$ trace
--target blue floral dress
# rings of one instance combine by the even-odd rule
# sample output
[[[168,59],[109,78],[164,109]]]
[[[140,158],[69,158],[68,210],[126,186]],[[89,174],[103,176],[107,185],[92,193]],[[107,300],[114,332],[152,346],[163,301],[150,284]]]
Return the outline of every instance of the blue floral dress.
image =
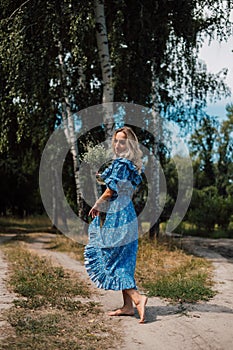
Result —
[[[136,263],[136,258],[138,246],[138,225],[137,218],[132,201],[133,192],[140,183],[142,179],[135,166],[131,161],[125,158],[116,158],[113,162],[101,175],[107,187],[115,192],[107,204],[109,206],[102,209],[106,212],[106,218],[102,226],[98,215],[91,223],[88,230],[89,238],[89,242],[85,249],[84,255],[85,259],[85,266],[91,279],[99,288],[115,290],[123,290],[132,288],[136,289],[134,275]]]

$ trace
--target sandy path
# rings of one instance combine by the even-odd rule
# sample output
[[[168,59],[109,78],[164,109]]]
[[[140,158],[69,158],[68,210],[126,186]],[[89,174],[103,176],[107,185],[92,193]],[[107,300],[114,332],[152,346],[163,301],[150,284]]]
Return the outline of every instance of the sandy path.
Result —
[[[147,311],[147,323],[143,325],[138,324],[138,320],[133,317],[119,317],[119,330],[124,333],[123,345],[118,347],[124,350],[151,350],[155,349],[164,350],[176,349],[181,350],[209,350],[232,350],[233,346],[233,265],[232,260],[227,260],[217,253],[204,246],[199,246],[199,251],[195,245],[196,252],[200,255],[207,256],[212,262],[215,268],[215,274],[216,288],[219,292],[210,302],[202,302],[191,305],[171,305],[164,301],[158,298],[150,298],[148,302]],[[52,235],[48,234],[37,238],[34,242],[30,244],[30,249],[36,250],[40,254],[50,257],[55,260],[65,268],[73,270],[79,273],[81,278],[90,284],[89,280],[84,267],[78,262],[69,257],[64,253],[57,252],[48,250],[44,248],[44,244],[49,241]],[[121,292],[105,291],[95,289],[93,285],[93,300],[98,301],[103,305],[105,311],[112,310],[121,305]]]
[[[9,323],[8,324],[2,315],[2,314],[5,310],[11,307],[12,305],[13,300],[17,298],[17,296],[9,291],[6,286],[6,281],[8,269],[8,266],[6,258],[5,258],[3,253],[0,248],[0,340],[7,336],[10,332],[11,332],[12,328]],[[10,240],[13,235],[9,235],[7,236],[0,236],[0,245],[7,241],[8,240]]]

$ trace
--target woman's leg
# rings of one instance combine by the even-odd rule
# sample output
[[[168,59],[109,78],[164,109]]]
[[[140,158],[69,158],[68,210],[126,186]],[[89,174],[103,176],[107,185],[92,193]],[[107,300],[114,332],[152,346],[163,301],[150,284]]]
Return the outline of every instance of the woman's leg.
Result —
[[[134,310],[132,300],[128,293],[124,290],[122,291],[124,304],[122,308],[116,310],[108,313],[110,317],[111,316],[116,316],[127,315],[131,316],[134,315]]]
[[[134,303],[137,308],[140,318],[139,324],[140,323],[144,323],[145,321],[145,308],[147,301],[148,298],[146,296],[142,295],[135,289],[127,289],[129,290],[125,290],[125,291]]]
[[[124,306],[126,306],[129,310],[130,308],[132,312],[133,308],[133,303],[131,298],[125,290],[122,291],[123,294]]]

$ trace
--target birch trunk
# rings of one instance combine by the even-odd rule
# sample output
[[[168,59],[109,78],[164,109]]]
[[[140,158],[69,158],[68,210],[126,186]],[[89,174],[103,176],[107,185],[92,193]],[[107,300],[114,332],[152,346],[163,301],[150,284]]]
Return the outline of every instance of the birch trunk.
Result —
[[[159,227],[160,205],[160,199],[159,201],[160,193],[160,172],[159,149],[159,145],[161,141],[161,136],[162,132],[161,127],[161,120],[159,112],[158,97],[158,86],[159,82],[155,75],[154,62],[152,62],[152,111],[151,116],[152,114],[152,133],[154,136],[154,143],[152,146],[152,154],[153,160],[151,163],[151,177],[152,189],[151,193],[153,206],[153,215],[156,219],[155,223],[151,227],[149,231],[149,237],[152,239],[159,236]]]
[[[52,216],[53,220],[52,223],[53,223],[52,228],[57,228],[58,226],[58,202],[57,197],[56,184],[56,180],[55,171],[52,164]]]
[[[94,2],[95,19],[96,27],[96,35],[98,51],[101,66],[103,89],[102,102],[103,104],[107,103],[109,104],[104,106],[103,117],[103,121],[105,125],[106,131],[105,131],[107,141],[111,138],[112,133],[113,121],[113,108],[112,103],[114,99],[113,79],[112,74],[112,70],[110,58],[107,31],[106,24],[104,6],[104,1],[96,0]]]
[[[59,224],[59,232],[66,233],[68,233],[67,219],[64,210],[62,202],[62,200],[59,195],[60,192],[57,189],[59,181],[57,171],[54,167],[52,170],[53,180],[52,178],[53,184],[52,190],[53,192],[53,197],[52,195],[53,204],[52,202],[53,207],[53,211],[52,216],[53,214],[53,227],[58,227]],[[60,219],[61,223],[58,223]]]
[[[67,141],[70,147],[70,151],[72,155],[74,175],[75,179],[76,194],[76,198],[78,209],[78,215],[81,217],[83,213],[82,206],[82,191],[80,182],[79,177],[79,160],[78,155],[79,157],[77,141],[75,131],[74,119],[72,115],[71,107],[68,90],[66,85],[67,75],[66,69],[64,61],[64,56],[61,42],[59,42],[59,55],[58,55],[61,74],[61,79],[63,95],[62,106],[62,118],[64,126],[64,130]]]

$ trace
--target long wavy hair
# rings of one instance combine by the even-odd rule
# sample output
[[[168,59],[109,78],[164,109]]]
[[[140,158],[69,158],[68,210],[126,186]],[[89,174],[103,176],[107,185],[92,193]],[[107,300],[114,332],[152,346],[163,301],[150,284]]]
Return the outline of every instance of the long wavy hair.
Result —
[[[129,127],[127,125],[116,130],[113,135],[112,140],[112,147],[114,152],[114,141],[116,137],[117,133],[122,132],[125,134],[126,138],[126,144],[127,148],[126,151],[121,153],[120,157],[126,158],[132,161],[137,168],[139,172],[141,172],[142,166],[142,156],[143,154],[139,147],[139,145],[137,137],[133,130]]]

